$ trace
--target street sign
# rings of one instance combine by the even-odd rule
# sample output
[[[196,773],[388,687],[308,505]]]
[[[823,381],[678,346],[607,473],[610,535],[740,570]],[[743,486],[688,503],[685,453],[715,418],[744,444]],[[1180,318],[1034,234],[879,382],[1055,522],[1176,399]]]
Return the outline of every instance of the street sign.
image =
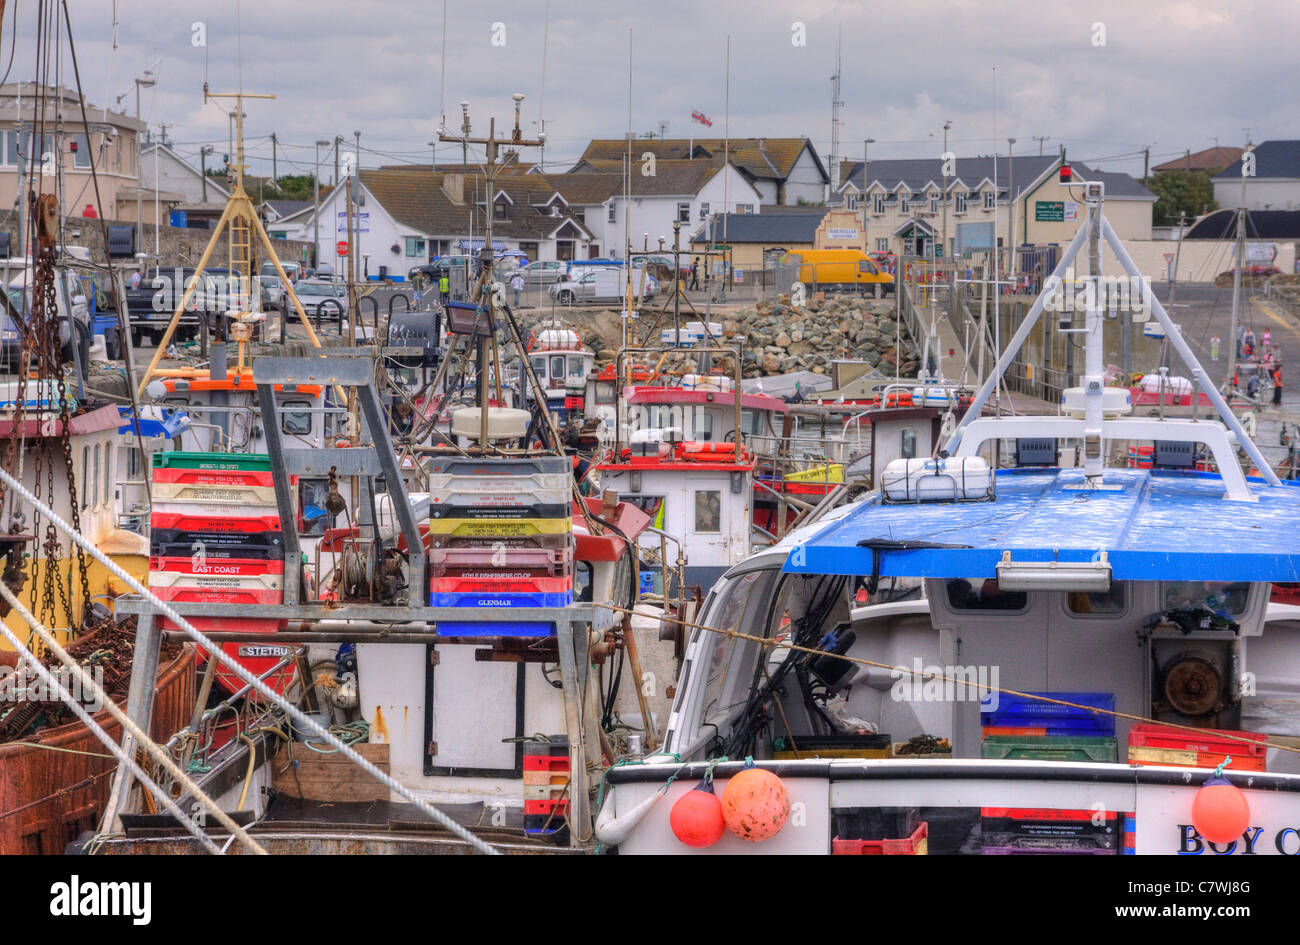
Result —
[[[338,256],[347,256],[349,251],[349,245],[347,241],[339,241],[336,245],[336,251]]]
[[[1172,263],[1175,258],[1175,253],[1166,252],[1162,254],[1167,264],[1168,263]]]

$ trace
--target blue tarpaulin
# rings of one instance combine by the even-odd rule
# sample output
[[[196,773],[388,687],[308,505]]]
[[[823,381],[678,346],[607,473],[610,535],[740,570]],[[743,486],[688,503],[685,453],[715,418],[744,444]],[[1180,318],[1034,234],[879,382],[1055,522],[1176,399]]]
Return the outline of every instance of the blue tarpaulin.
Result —
[[[873,549],[861,543],[908,543],[906,548],[884,546],[878,557],[882,576],[954,578],[993,577],[1006,550],[1015,562],[1090,562],[1104,550],[1116,580],[1300,581],[1300,490],[1294,482],[1275,487],[1251,480],[1258,502],[1227,501],[1221,478],[1209,473],[1136,469],[1106,470],[1103,489],[1089,489],[1081,469],[1034,470],[998,470],[994,501],[881,504],[878,494],[811,536],[791,552],[783,569],[798,573],[869,575],[873,570]]]

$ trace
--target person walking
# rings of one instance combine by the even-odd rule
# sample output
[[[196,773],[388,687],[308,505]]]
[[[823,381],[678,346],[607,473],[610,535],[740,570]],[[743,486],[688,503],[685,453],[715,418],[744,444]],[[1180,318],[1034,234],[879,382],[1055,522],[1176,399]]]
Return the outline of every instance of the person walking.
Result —
[[[450,293],[450,281],[448,271],[444,270],[439,278],[440,303],[445,306],[448,301]]]
[[[1266,350],[1271,346],[1271,330],[1265,327],[1261,339],[1262,347]]]
[[[424,273],[418,270],[412,279],[414,305],[418,307],[422,304],[423,299],[424,281]]]
[[[698,272],[699,268],[699,262],[698,258],[693,258],[690,268],[690,282],[688,288],[691,290],[699,290]]]
[[[1280,406],[1282,402],[1283,385],[1282,376],[1282,365],[1279,363],[1274,366],[1272,375],[1273,389],[1273,395],[1272,402],[1274,406]]]
[[[137,270],[132,273],[131,280],[131,287],[134,291],[140,288],[141,280],[141,274],[139,270]]]
[[[521,270],[516,269],[510,281],[510,286],[514,294],[514,307],[519,309],[521,297],[524,287],[524,278]]]

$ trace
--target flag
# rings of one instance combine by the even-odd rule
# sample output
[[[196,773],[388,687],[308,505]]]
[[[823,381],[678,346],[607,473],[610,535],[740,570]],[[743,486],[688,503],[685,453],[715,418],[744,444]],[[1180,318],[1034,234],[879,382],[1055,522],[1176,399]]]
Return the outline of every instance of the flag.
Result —
[[[691,117],[692,121],[698,122],[708,127],[712,127],[712,121],[703,113],[697,109],[693,109]]]

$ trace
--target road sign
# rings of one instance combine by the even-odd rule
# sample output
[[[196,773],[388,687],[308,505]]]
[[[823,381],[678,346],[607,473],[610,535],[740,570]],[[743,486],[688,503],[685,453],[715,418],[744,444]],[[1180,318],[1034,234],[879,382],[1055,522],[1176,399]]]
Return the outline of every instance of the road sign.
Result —
[[[339,241],[336,245],[336,251],[338,256],[347,256],[349,251],[349,245],[347,241]]]
[[[1163,256],[1167,264],[1168,263],[1172,263],[1175,258],[1175,253],[1164,252]]]

